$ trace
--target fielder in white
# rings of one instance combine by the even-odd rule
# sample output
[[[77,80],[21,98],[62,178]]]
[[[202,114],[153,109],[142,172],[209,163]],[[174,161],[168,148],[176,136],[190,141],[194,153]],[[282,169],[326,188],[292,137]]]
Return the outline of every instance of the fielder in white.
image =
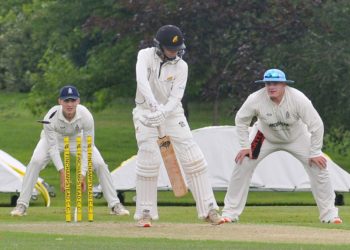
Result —
[[[234,168],[225,199],[225,204],[222,215],[226,222],[237,222],[245,206],[251,178],[258,163],[268,155],[276,151],[283,150],[288,152],[298,159],[303,165],[310,179],[312,192],[319,210],[319,218],[322,222],[339,224],[343,222],[338,215],[338,210],[335,206],[335,195],[327,166],[327,161],[321,150],[322,146],[324,129],[322,120],[309,99],[300,91],[287,85],[294,82],[286,79],[284,72],[277,69],[270,69],[265,72],[263,80],[255,81],[259,83],[264,83],[265,87],[249,96],[236,115],[235,122],[238,132],[241,148],[235,159],[236,164]],[[248,128],[254,116],[258,118],[254,126],[249,139]]]
[[[63,150],[63,141],[64,137],[69,136],[70,140],[70,152],[76,154],[76,136],[82,136],[82,147],[83,151],[82,160],[82,189],[85,190],[86,186],[85,178],[87,170],[87,136],[92,136],[94,141],[94,122],[93,117],[87,108],[80,104],[80,96],[78,90],[73,86],[68,85],[63,87],[60,91],[60,95],[58,100],[59,104],[51,108],[45,116],[43,122],[43,129],[41,133],[41,137],[35,149],[30,162],[27,167],[23,180],[22,188],[19,199],[17,201],[17,205],[11,212],[11,216],[21,216],[25,215],[30,201],[32,191],[37,180],[40,172],[51,160],[60,174],[60,188],[63,193],[65,190],[65,177],[64,168],[60,154]],[[93,167],[98,177],[102,187],[104,196],[108,203],[109,208],[111,208],[111,214],[120,215],[129,215],[129,211],[125,209],[118,199],[109,170],[100,153],[94,145],[92,155]]]
[[[139,50],[136,67],[137,89],[135,101],[137,106],[132,110],[138,148],[136,174],[137,174],[136,193],[136,209],[134,217],[140,227],[151,227],[151,221],[159,218],[157,207],[157,182],[161,160],[160,152],[157,144],[158,134],[157,127],[161,125],[165,127],[166,135],[171,137],[178,159],[185,173],[189,187],[196,202],[198,217],[206,220],[213,224],[220,224],[224,222],[218,212],[218,207],[207,174],[207,165],[201,150],[194,141],[181,104],[187,81],[188,69],[187,63],[181,58],[184,52],[185,46],[182,32],[178,27],[171,25],[165,25],[159,29],[154,40],[155,47]]]

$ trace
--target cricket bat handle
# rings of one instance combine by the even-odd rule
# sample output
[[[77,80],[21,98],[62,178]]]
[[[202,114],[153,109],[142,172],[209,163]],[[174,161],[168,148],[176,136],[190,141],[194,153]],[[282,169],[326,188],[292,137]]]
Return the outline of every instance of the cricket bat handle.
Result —
[[[159,138],[161,138],[165,137],[165,129],[164,125],[161,125],[157,127],[158,133]]]

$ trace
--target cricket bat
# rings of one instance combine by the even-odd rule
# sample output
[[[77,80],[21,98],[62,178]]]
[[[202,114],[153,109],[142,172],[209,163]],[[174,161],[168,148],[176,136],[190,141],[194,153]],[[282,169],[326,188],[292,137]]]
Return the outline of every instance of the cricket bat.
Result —
[[[170,137],[165,135],[163,126],[158,127],[159,138],[157,141],[161,154],[168,175],[173,191],[173,192],[176,197],[181,197],[185,195],[188,191],[187,187],[183,178],[179,164],[177,160],[176,156]]]

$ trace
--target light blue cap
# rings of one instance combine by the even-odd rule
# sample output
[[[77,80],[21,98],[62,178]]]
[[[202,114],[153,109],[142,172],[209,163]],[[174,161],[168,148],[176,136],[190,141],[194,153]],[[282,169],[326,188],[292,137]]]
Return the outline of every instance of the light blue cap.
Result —
[[[287,80],[284,72],[278,69],[269,69],[264,73],[264,77],[263,80],[259,80],[255,81],[255,83],[259,83],[276,82],[284,82],[288,84],[293,83],[295,82],[292,80]]]

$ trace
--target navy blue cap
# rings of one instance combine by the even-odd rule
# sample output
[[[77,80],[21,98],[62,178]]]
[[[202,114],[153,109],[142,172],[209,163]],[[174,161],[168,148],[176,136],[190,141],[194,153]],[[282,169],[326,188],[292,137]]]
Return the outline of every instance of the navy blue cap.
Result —
[[[60,91],[60,94],[59,98],[63,100],[72,99],[74,99],[75,100],[80,98],[80,95],[78,91],[75,86],[69,85],[65,85],[67,86],[62,87]]]

